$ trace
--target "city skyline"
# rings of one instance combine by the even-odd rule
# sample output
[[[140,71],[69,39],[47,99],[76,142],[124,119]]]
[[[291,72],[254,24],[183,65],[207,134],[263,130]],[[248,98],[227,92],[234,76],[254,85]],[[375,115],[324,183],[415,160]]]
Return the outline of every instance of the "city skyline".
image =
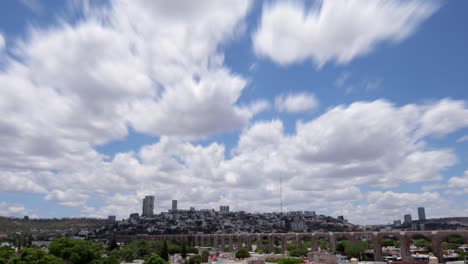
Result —
[[[0,191],[0,211],[3,216],[58,217],[106,217],[114,214],[119,220],[142,209],[142,200],[147,194],[154,197],[153,213],[172,209],[171,200],[177,200],[176,209],[229,207],[230,211],[269,212],[308,210],[335,217],[342,216],[355,224],[375,224],[392,222],[410,213],[415,220],[419,215],[431,218],[468,215],[468,32],[467,1],[448,1],[348,0],[344,5],[333,1],[169,1],[2,1],[0,11]],[[420,215],[417,207],[425,208]]]

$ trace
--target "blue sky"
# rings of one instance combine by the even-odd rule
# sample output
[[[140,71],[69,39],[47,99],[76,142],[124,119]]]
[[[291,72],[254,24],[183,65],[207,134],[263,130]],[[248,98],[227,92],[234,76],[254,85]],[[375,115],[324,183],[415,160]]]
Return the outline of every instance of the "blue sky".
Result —
[[[339,4],[332,1],[199,1],[192,3],[181,1],[81,1],[59,2],[23,0],[1,3],[0,18],[0,140],[3,147],[0,153],[0,208],[2,215],[44,217],[79,216],[103,217],[110,215],[125,217],[141,209],[141,199],[146,195],[156,195],[156,211],[168,210],[171,199],[178,199],[181,207],[212,208],[227,204],[235,210],[279,211],[279,178],[283,178],[284,204],[287,210],[311,210],[336,216],[342,215],[356,223],[387,223],[425,205],[427,217],[468,216],[468,73],[468,34],[464,27],[468,22],[466,1],[350,1]]]

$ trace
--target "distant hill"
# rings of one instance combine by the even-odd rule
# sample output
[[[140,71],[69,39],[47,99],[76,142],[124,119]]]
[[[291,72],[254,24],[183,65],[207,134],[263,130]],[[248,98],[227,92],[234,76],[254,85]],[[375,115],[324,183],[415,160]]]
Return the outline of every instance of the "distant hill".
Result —
[[[59,232],[67,230],[94,230],[101,227],[105,225],[107,220],[106,219],[84,218],[69,218],[55,219],[57,218],[49,219],[34,219],[26,220],[18,218],[0,217],[0,233],[8,234],[17,232],[40,233]]]

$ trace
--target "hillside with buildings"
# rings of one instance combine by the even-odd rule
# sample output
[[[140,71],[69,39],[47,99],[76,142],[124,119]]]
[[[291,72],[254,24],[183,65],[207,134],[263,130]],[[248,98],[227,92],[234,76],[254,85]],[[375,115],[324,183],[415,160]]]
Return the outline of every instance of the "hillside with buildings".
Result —
[[[172,205],[172,209],[167,212],[162,212],[158,214],[154,214],[154,196],[147,196],[143,199],[142,208],[142,214],[134,213],[127,218],[117,222],[115,216],[109,216],[109,225],[99,231],[97,235],[122,234],[132,235],[139,234],[190,234],[199,233],[210,234],[221,233],[225,234],[242,233],[274,233],[297,232],[327,231],[340,232],[357,230],[357,226],[349,223],[342,215],[337,218],[329,216],[319,215],[312,211],[293,211],[282,213],[278,212],[266,213],[255,213],[240,211],[232,212],[227,205],[220,206],[219,211],[212,209],[195,210],[193,207],[188,210],[181,210],[177,208],[177,200],[173,200]]]

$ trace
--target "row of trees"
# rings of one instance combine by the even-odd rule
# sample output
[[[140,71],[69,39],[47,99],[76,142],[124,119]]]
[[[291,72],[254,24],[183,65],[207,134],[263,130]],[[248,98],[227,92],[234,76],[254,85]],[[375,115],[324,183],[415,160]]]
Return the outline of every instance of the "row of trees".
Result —
[[[49,254],[41,249],[26,247],[19,248],[18,252],[8,246],[0,247],[0,264],[27,264],[31,263],[40,264],[56,264],[60,263],[83,264],[117,264],[123,261],[131,261],[137,259],[145,259],[145,263],[150,263],[167,264],[169,259],[169,254],[180,253],[184,259],[188,253],[199,253],[195,248],[173,242],[147,241],[134,241],[119,247],[115,241],[110,242],[108,246],[104,247],[100,244],[89,241],[79,240],[64,237],[53,240],[49,246]],[[208,252],[204,252],[201,256],[197,255],[189,259],[189,264],[196,264],[205,259],[207,261],[209,256]]]
[[[27,264],[31,263],[42,264],[61,264],[64,262],[62,259],[55,256],[51,254],[48,254],[44,251],[39,249],[27,248],[23,248],[19,250],[18,255],[12,248],[7,246],[2,246],[4,247],[0,247],[0,264]]]

